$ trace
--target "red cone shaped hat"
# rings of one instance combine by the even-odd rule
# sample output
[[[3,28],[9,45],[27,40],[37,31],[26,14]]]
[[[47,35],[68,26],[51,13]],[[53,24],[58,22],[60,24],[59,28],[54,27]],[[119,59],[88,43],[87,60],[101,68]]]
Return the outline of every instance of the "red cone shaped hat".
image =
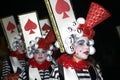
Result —
[[[92,2],[89,9],[86,19],[85,26],[91,29],[92,28],[94,27],[109,17],[110,17],[110,15],[109,11],[108,11],[104,8],[102,8],[104,7],[94,2]]]
[[[78,26],[78,30],[79,29],[83,30],[84,34],[84,36],[86,36],[90,39],[92,39],[94,37],[95,33],[95,32],[93,28],[100,23],[106,19],[111,16],[110,12],[108,11],[104,8],[102,8],[104,7],[94,2],[92,2],[89,9],[86,19],[85,24],[81,24]]]

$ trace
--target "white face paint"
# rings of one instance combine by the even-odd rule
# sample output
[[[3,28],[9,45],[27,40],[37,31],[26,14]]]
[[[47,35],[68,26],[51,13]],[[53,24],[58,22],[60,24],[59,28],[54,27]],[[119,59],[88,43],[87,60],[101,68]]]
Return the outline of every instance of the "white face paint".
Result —
[[[47,50],[43,50],[41,49],[38,53],[34,53],[34,59],[39,63],[41,63],[45,61],[48,55],[47,52]]]
[[[75,49],[74,50],[75,54],[73,56],[78,60],[82,60],[87,59],[90,51],[90,47],[89,40],[87,37],[80,37],[75,43]]]
[[[16,47],[16,51],[20,54],[26,53],[25,52],[24,44],[22,43],[17,46]]]

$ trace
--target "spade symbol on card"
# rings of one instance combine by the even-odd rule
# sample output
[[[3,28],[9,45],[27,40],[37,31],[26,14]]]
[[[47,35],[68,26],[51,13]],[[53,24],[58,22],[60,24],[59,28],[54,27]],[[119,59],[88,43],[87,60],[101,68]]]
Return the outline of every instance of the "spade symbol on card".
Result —
[[[43,27],[42,26],[42,30],[47,32],[47,34],[50,29],[50,26],[45,23]]]
[[[50,26],[49,25],[45,23],[42,28],[42,33],[45,37],[47,35],[50,30]]]
[[[28,19],[27,23],[26,23],[24,28],[26,32],[27,31],[31,31],[30,32],[29,34],[33,34],[36,33],[32,30],[37,28],[37,25],[29,19]]]
[[[69,17],[67,13],[70,9],[70,7],[68,3],[63,0],[57,0],[57,2],[55,8],[56,12],[59,14],[63,14],[63,19]]]
[[[11,32],[12,34],[14,32],[15,26],[14,24],[9,21],[8,25],[7,26],[7,30]]]

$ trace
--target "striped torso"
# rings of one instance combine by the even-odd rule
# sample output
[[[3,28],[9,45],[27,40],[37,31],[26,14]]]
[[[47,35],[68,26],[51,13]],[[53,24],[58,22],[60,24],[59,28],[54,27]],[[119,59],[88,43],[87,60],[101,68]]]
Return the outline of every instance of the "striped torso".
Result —
[[[79,80],[94,80],[90,77],[93,76],[92,74],[91,76],[89,69],[83,69],[79,71],[75,71],[77,76]],[[52,77],[55,79],[64,80],[64,79],[63,75],[64,76],[63,70],[62,72],[63,66],[62,69],[58,68],[58,67],[57,65],[54,69],[54,71],[52,73]],[[100,79],[98,80],[103,80],[101,76],[101,73],[99,73],[99,77]],[[93,75],[95,76],[95,74]]]
[[[10,59],[8,59],[9,57],[3,61],[2,64],[2,74],[1,79],[5,76],[10,73],[14,73],[14,72],[11,65]],[[23,70],[26,64],[26,61],[24,60],[19,60],[19,61],[23,68]]]
[[[50,76],[50,72],[48,68],[47,70],[38,70],[39,72],[39,74],[42,80],[49,80]],[[28,77],[29,77],[29,73],[28,72],[26,72],[30,70],[25,71],[27,70],[23,71],[19,76],[19,79],[17,80],[29,80]]]

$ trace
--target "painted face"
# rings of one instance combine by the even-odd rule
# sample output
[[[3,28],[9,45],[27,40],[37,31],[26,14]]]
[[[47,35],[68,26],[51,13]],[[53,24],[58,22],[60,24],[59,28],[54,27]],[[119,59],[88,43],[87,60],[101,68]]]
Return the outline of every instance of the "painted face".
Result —
[[[47,50],[43,50],[41,49],[36,53],[34,53],[34,59],[39,63],[41,63],[45,61],[48,55],[47,52]]]
[[[87,59],[89,54],[90,48],[89,39],[86,37],[80,37],[75,43],[75,47],[74,51],[75,49],[74,53],[75,52],[74,56],[78,59]]]
[[[17,47],[16,51],[21,54],[24,53],[25,53],[25,51],[24,44],[22,43],[19,45],[15,47]]]

